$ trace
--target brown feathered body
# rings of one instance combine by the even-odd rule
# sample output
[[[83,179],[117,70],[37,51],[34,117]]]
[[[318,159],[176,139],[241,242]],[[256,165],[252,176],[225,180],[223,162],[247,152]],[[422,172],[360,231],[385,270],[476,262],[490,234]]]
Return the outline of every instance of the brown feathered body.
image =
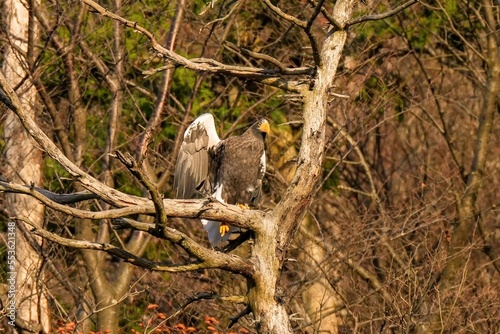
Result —
[[[174,187],[178,198],[191,198],[195,196],[197,191],[205,196],[210,196],[222,202],[252,206],[257,205],[261,197],[262,183],[266,168],[265,143],[266,135],[269,131],[269,123],[264,119],[257,121],[242,135],[230,137],[224,140],[220,140],[215,130],[213,116],[209,114],[202,114],[187,129],[179,152],[174,175]],[[221,237],[218,229],[220,222],[202,220],[204,227],[207,231],[211,243],[217,245],[228,238],[230,233]]]

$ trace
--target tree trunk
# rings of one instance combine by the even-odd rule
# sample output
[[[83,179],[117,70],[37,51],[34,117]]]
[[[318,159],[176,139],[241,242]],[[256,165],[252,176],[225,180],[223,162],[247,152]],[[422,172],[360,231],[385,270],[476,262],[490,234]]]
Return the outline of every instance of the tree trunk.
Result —
[[[30,113],[31,117],[35,118],[37,92],[27,77],[27,70],[30,66],[29,58],[32,54],[33,42],[37,36],[36,24],[30,24],[29,4],[24,1],[8,0],[3,3],[4,15],[9,41],[5,46],[4,62],[2,69],[11,86],[15,87],[25,80],[17,89],[23,109]],[[18,228],[15,236],[16,246],[15,250],[16,262],[16,296],[18,333],[27,332],[19,327],[29,328],[46,333],[50,332],[47,297],[44,292],[44,277],[41,267],[43,259],[24,237]],[[5,158],[8,163],[3,172],[10,181],[26,184],[33,184],[37,186],[42,186],[42,154],[25,130],[14,113],[8,112],[4,120]],[[8,214],[15,219],[17,224],[23,224],[22,220],[27,220],[41,227],[44,221],[44,206],[32,197],[8,193],[6,197]],[[38,243],[42,242],[41,238],[35,238]]]
[[[287,256],[286,251],[295,234],[316,191],[316,187],[321,176],[326,140],[326,121],[328,106],[329,93],[333,85],[336,72],[346,40],[347,34],[345,26],[351,17],[355,0],[344,0],[336,2],[333,16],[340,27],[330,30],[319,53],[319,62],[316,75],[309,87],[304,87],[302,93],[304,104],[304,118],[301,148],[299,153],[297,170],[282,200],[276,207],[263,221],[262,229],[256,232],[255,241],[252,256],[256,271],[252,278],[248,297],[255,319],[259,333],[269,333],[284,334],[292,332],[283,297],[278,286],[281,271],[281,267]]]
[[[299,262],[309,265],[305,271],[308,278],[312,281],[308,287],[302,294],[305,310],[315,332],[321,333],[338,334],[339,320],[336,313],[330,312],[342,304],[337,293],[333,288],[327,278],[328,272],[332,272],[326,262],[327,256],[324,247],[312,238],[301,235],[300,243],[301,247],[304,251],[299,254]],[[304,230],[318,232],[314,223],[307,217],[301,222]]]

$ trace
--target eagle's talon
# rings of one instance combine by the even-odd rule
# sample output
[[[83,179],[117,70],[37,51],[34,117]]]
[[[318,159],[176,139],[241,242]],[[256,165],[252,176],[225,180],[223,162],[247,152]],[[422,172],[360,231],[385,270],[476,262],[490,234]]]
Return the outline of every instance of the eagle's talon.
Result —
[[[228,225],[226,224],[221,224],[220,227],[220,233],[223,238],[225,234],[229,232],[230,229]]]
[[[250,208],[248,204],[244,204],[238,203],[235,205],[244,210],[249,210]]]

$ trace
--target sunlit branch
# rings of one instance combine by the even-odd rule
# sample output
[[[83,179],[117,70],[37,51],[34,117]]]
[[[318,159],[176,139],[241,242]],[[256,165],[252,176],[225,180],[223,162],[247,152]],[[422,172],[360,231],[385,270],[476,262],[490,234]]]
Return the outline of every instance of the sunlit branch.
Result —
[[[263,219],[264,213],[260,211],[242,209],[235,205],[230,205],[216,201],[195,199],[189,200],[162,199],[166,215],[170,217],[201,218],[229,222],[238,227],[247,228],[258,231],[263,227],[258,223]],[[90,211],[75,208],[55,202],[43,194],[33,187],[21,185],[0,180],[0,191],[30,195],[44,204],[48,207],[60,212],[82,219],[90,219],[94,220],[119,218],[133,215],[142,214],[154,215],[156,212],[152,201],[146,199],[145,203],[114,209],[103,211]]]
[[[275,66],[279,69],[281,74],[296,75],[312,75],[312,67],[288,68],[282,63],[278,60],[268,55],[252,51],[238,46],[230,42],[225,41],[225,44],[229,47],[231,51],[240,53],[243,55],[249,56],[255,59],[263,60],[268,62]]]
[[[418,2],[420,0],[410,0],[393,9],[383,13],[370,15],[366,15],[358,17],[348,21],[345,25],[345,27],[347,27],[364,22],[384,19],[397,14],[405,9]]]
[[[283,19],[293,23],[300,27],[305,28],[307,27],[307,22],[305,21],[300,20],[294,16],[288,14],[284,12],[278,7],[273,4],[272,4],[270,0],[264,0],[264,2],[268,8]]]

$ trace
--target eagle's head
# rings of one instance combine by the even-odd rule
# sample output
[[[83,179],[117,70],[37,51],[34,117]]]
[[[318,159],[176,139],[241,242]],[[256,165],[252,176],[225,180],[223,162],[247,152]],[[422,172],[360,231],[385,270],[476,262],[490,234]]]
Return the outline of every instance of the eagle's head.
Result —
[[[264,118],[262,118],[256,122],[252,127],[253,128],[257,131],[264,137],[268,134],[270,133],[270,125],[268,121]]]

